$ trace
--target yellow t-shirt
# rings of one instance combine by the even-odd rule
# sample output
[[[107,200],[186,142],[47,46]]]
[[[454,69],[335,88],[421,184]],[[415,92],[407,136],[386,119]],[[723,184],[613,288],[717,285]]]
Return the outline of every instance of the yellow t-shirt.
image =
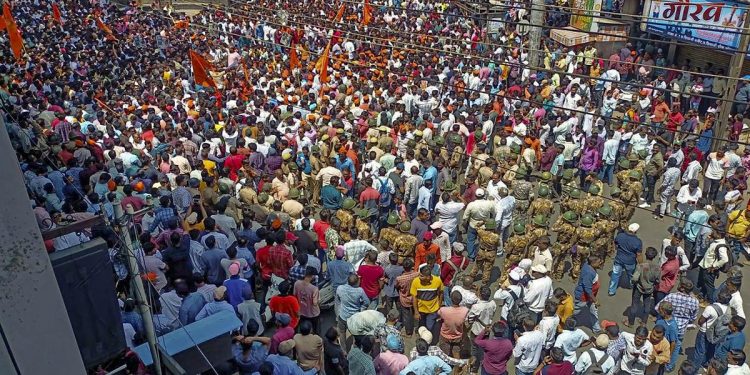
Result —
[[[412,282],[410,290],[410,294],[414,297],[417,303],[417,308],[419,313],[433,313],[438,311],[441,306],[440,296],[442,296],[443,284],[439,277],[432,275],[431,281],[426,285],[423,284],[419,277],[415,278]]]
[[[745,210],[735,210],[728,215],[728,223],[727,234],[731,237],[740,239],[744,238],[750,225],[750,220],[747,219],[745,215]]]
[[[211,176],[215,176],[216,164],[214,161],[207,159],[203,159],[205,160],[202,160],[204,168],[208,173]]]
[[[568,295],[565,299],[561,300],[557,308],[556,313],[560,319],[560,322],[558,326],[558,333],[562,332],[563,330],[564,323],[568,318],[572,317],[574,309],[573,296]]]

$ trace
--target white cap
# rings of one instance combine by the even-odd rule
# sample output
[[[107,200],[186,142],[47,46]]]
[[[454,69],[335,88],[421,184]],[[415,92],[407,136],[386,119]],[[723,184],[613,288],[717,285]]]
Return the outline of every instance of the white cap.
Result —
[[[429,344],[431,343],[433,336],[429,329],[427,329],[427,328],[423,326],[418,329],[418,334],[420,338],[424,340]]]
[[[634,233],[638,231],[640,227],[638,223],[631,223],[628,227],[628,231],[632,232]]]
[[[525,276],[525,272],[522,268],[518,267],[514,267],[509,273],[510,280],[511,279],[515,281],[519,281]]]
[[[440,229],[444,226],[443,225],[440,221],[436,221],[430,225],[430,228],[434,230],[435,229]]]
[[[485,193],[485,190],[481,188],[478,188],[475,192],[475,196],[478,197],[484,197]]]
[[[547,270],[545,266],[541,264],[538,264],[531,267],[531,271],[534,272],[545,274],[547,273]]]

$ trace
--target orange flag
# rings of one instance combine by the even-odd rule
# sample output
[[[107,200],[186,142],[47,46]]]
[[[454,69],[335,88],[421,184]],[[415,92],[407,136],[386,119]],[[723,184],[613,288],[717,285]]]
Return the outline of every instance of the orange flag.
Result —
[[[334,19],[334,22],[337,23],[341,21],[343,17],[345,9],[345,3],[342,3]]]
[[[113,34],[112,30],[102,21],[100,17],[96,17],[96,23],[98,28],[106,33],[106,34],[111,35]]]
[[[319,72],[320,76],[320,83],[328,83],[328,74],[327,70],[328,70],[329,55],[331,44],[329,43],[321,55],[319,59],[316,63],[315,68]]]
[[[218,88],[212,77],[210,76],[209,71],[213,69],[211,63],[207,61],[204,57],[190,49],[189,53],[192,66],[193,70],[194,79],[195,83],[204,86]]]
[[[372,18],[372,10],[368,0],[364,0],[363,12],[362,23],[365,27],[366,26],[371,22]]]
[[[189,25],[189,21],[185,20],[178,20],[180,21],[175,21],[173,27],[176,29],[187,29]]]
[[[52,7],[52,12],[54,20],[58,22],[61,26],[63,23],[63,22],[60,10],[57,4],[53,2]]]
[[[3,18],[8,32],[11,49],[16,59],[20,60],[24,46],[23,45],[23,40],[21,36],[11,12],[9,4],[6,2],[3,7]]]
[[[296,43],[292,43],[290,47],[289,56],[290,65],[290,69],[293,69],[301,67],[297,53],[296,47]]]

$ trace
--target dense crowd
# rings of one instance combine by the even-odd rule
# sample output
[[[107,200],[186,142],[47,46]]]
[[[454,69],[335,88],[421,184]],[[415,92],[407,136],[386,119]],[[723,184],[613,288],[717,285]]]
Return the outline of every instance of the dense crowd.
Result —
[[[505,10],[504,24],[496,35],[448,2],[230,2],[230,12],[209,7],[193,17],[179,18],[157,9],[62,1],[59,21],[46,2],[16,1],[11,8],[26,45],[21,62],[2,50],[0,93],[5,124],[17,153],[37,220],[42,231],[105,214],[111,221],[122,207],[131,228],[126,234],[104,225],[70,233],[45,242],[50,253],[99,237],[107,240],[121,304],[123,327],[131,349],[146,340],[146,330],[127,280],[140,276],[158,297],[151,302],[155,329],[159,336],[219,313],[235,313],[243,323],[233,340],[234,360],[215,369],[243,374],[445,374],[452,373],[569,375],[574,374],[750,374],[746,363],[741,268],[747,260],[750,214],[743,204],[750,147],[737,154],[750,85],[739,86],[725,143],[712,149],[720,98],[730,84],[719,69],[667,62],[658,42],[629,44],[610,56],[601,56],[594,44],[570,48],[544,38],[544,46],[528,46],[529,15],[522,2]],[[633,296],[624,321],[599,320],[603,266],[612,262],[608,296],[625,286]],[[651,209],[654,220],[674,220],[667,239],[640,238],[636,209]],[[570,8],[557,2],[545,21],[548,28],[567,24]],[[194,53],[211,62],[210,76],[197,83]],[[137,257],[140,274],[129,274],[127,256]],[[144,375],[150,371],[136,362],[128,371]],[[683,342],[687,330],[698,330],[695,342]],[[568,274],[573,288],[558,285]],[[538,52],[543,66],[528,62]],[[134,246],[126,246],[122,236],[131,236]]]

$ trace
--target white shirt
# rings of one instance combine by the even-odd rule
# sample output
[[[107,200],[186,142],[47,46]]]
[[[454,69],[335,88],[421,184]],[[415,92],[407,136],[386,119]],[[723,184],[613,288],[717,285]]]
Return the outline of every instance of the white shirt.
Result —
[[[539,247],[535,245],[534,250],[534,257],[532,261],[532,267],[539,264],[543,265],[548,270],[552,270],[552,265],[553,259],[549,248],[540,251]]]
[[[512,220],[512,214],[514,210],[515,204],[515,198],[511,194],[500,200],[496,205],[496,222],[498,222],[503,229],[509,226]]]
[[[683,185],[680,189],[677,195],[676,199],[678,203],[695,203],[702,196],[702,192],[701,188],[697,188],[691,193],[689,185]]]
[[[750,368],[747,363],[744,363],[740,366],[729,364],[727,370],[726,375],[750,375]]]
[[[575,370],[577,374],[581,374],[585,372],[592,364],[600,361],[602,357],[606,354],[605,352],[596,348],[592,348],[582,353],[575,363]],[[613,374],[615,369],[615,360],[610,355],[607,360],[605,360],[601,367],[605,374]],[[594,357],[592,361],[592,356]]]
[[[511,290],[518,298],[521,294],[523,288],[519,285],[510,285],[504,289],[498,289],[495,293],[493,297],[495,300],[502,301],[502,306],[500,315],[502,319],[507,319],[509,311],[513,306],[516,302],[512,294],[511,296]]]
[[[488,197],[492,198],[496,201],[500,201],[502,199],[499,195],[498,190],[501,188],[507,188],[507,185],[500,180],[496,183],[491,180],[487,183],[486,195],[487,193]]]
[[[717,159],[716,153],[712,153],[708,155],[707,161],[708,160],[707,167],[705,171],[705,177],[715,180],[719,180],[724,177],[725,169],[727,165],[727,158]]]
[[[513,350],[513,355],[516,359],[515,364],[516,369],[526,372],[530,372],[534,371],[539,363],[541,352],[544,346],[545,338],[542,332],[538,331],[528,331],[530,332],[525,332],[519,337]]]
[[[612,138],[614,139],[608,139],[604,144],[603,149],[603,153],[602,158],[605,164],[610,165],[614,165],[616,161],[616,157],[620,142],[619,140]]]
[[[743,305],[743,300],[739,290],[734,292],[731,296],[730,303],[729,301],[729,306],[732,310],[733,314],[741,317],[744,319],[745,317]]]
[[[453,291],[457,291],[461,294],[462,298],[460,306],[470,307],[477,303],[479,300],[478,296],[472,291],[466,289],[459,285],[451,287],[451,294]]]
[[[722,315],[726,313],[729,307],[721,304],[717,302],[704,308],[703,312],[701,315],[705,320],[704,324],[700,325],[699,328],[700,331],[705,333],[708,327],[710,327],[718,318],[718,313],[717,308],[722,311]]]
[[[472,305],[467,316],[467,321],[473,321],[471,328],[471,332],[475,335],[479,335],[484,330],[484,326],[488,326],[492,323],[492,319],[497,307],[496,303],[493,299],[492,301],[480,301]]]
[[[717,268],[721,267],[728,262],[728,253],[727,255],[728,248],[725,239],[717,239],[712,242],[706,252],[702,260],[700,261],[699,266],[704,269],[713,268]],[[718,251],[716,250],[718,245]]]
[[[620,335],[625,339],[626,347],[622,354],[622,357],[620,363],[620,369],[633,375],[643,375],[646,367],[651,363],[650,357],[653,350],[653,345],[646,339],[641,347],[636,347],[634,342],[635,336],[634,334],[627,332],[621,332]]]
[[[563,349],[565,355],[564,360],[574,363],[576,362],[576,351],[584,341],[589,340],[589,336],[581,329],[577,329],[573,330],[565,330],[557,336],[554,346]]]
[[[686,183],[691,180],[696,180],[703,170],[703,166],[701,164],[698,160],[694,160],[690,162],[682,175],[682,181]]]
[[[677,257],[680,263],[679,269],[682,271],[687,271],[690,267],[690,262],[684,250],[681,246],[677,246]],[[660,257],[661,263],[659,264],[663,265],[667,260],[664,250],[666,249],[666,247],[671,245],[671,239],[663,239]]]
[[[446,203],[441,201],[436,204],[435,211],[438,217],[438,221],[443,224],[443,231],[447,233],[454,233],[458,226],[458,214],[464,209],[464,203],[451,201]]]
[[[557,332],[557,327],[560,322],[559,316],[556,315],[543,317],[537,325],[536,329],[544,334],[545,340],[544,345],[544,349],[548,349],[552,347],[553,343],[555,343],[555,335]]]
[[[553,287],[551,278],[546,276],[539,278],[530,280],[524,291],[524,300],[530,310],[536,313],[539,313],[543,311],[545,302],[553,296]]]

